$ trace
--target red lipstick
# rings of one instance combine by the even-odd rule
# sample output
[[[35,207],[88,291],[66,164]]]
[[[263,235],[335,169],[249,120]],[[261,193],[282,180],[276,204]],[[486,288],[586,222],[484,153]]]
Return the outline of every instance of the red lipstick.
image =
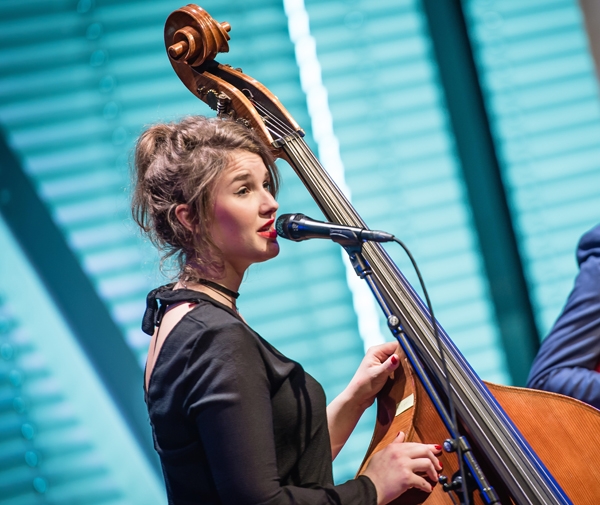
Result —
[[[272,239],[277,239],[278,236],[276,231],[274,229],[266,231],[260,232],[258,234],[265,238]]]
[[[262,228],[261,227],[257,233],[261,236],[268,239],[277,239],[277,232],[272,226],[274,222],[274,219],[270,219]]]

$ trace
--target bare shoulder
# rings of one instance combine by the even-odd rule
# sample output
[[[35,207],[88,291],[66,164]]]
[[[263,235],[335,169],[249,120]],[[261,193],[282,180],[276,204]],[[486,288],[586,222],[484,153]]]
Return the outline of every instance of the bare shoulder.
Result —
[[[196,306],[196,303],[190,303],[186,302],[176,306],[166,312],[159,327],[155,331],[150,342],[146,364],[145,383],[147,391],[149,382],[156,360],[165,341],[175,326],[180,322],[182,318]]]

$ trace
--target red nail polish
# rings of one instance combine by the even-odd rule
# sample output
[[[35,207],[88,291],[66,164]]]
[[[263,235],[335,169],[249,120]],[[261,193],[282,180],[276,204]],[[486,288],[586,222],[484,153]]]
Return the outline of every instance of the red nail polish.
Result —
[[[440,460],[439,462],[439,465],[442,470],[443,468],[443,464]]]
[[[442,450],[442,446],[440,445],[435,444],[437,445],[434,446],[437,451],[441,451]]]
[[[391,360],[392,364],[395,365],[398,363],[398,360],[395,355],[392,355]]]

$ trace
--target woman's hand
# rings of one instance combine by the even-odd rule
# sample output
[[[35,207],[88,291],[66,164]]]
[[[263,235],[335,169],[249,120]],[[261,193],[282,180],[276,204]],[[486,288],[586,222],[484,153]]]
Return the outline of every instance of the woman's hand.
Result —
[[[365,410],[373,403],[376,395],[381,389],[392,372],[399,367],[399,359],[395,352],[398,347],[396,343],[391,342],[369,348],[350,383],[341,394],[332,401],[327,408],[327,414],[331,443],[332,455],[334,459],[342,448]]]
[[[377,505],[387,504],[409,489],[416,488],[426,492],[432,492],[432,485],[422,476],[427,476],[431,481],[438,482],[438,473],[443,469],[437,457],[441,452],[441,446],[416,443],[404,443],[405,435],[401,432],[395,440],[384,449],[373,455],[363,474],[369,477],[375,486],[377,493]]]
[[[377,394],[382,388],[388,379],[391,373],[399,367],[399,357],[395,353],[398,348],[397,342],[389,342],[376,346],[370,347],[358,368],[354,376],[345,391],[350,397],[363,411],[373,403]]]

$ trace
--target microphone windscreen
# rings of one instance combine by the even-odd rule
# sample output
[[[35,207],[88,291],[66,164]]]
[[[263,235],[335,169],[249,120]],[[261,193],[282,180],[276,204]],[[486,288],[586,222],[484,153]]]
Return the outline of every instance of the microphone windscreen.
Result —
[[[304,220],[313,221],[302,213],[295,213],[293,214],[283,214],[276,220],[275,227],[278,236],[289,240],[296,241],[304,240],[309,237],[303,237],[301,233],[299,236],[299,230],[306,224]]]
[[[289,231],[287,225],[289,220],[294,217],[294,214],[283,214],[277,218],[275,226],[276,231],[278,236],[285,238],[290,238]]]

